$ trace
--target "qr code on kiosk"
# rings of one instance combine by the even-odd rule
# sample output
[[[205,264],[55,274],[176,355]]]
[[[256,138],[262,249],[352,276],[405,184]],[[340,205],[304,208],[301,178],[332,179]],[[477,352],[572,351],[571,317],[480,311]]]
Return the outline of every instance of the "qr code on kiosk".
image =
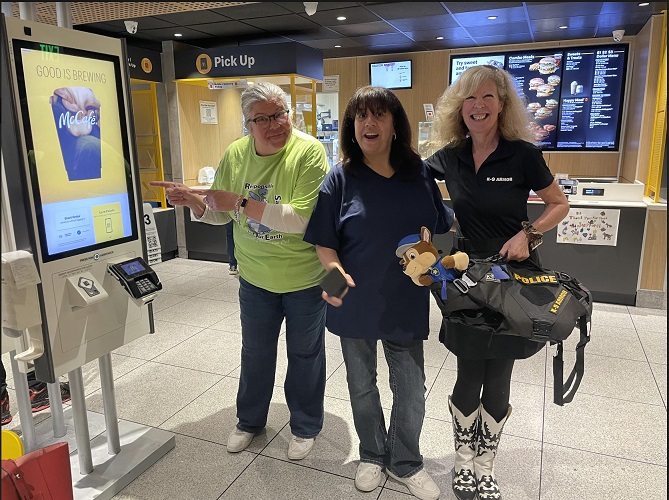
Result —
[[[147,240],[148,248],[151,249],[158,248],[159,246],[156,236],[147,236]]]

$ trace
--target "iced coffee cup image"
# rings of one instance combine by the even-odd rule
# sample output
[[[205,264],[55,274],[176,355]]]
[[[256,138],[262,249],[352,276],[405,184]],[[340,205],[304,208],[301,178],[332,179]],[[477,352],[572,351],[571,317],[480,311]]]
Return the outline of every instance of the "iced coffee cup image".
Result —
[[[50,99],[62,155],[69,181],[96,179],[101,178],[100,110],[101,104],[90,88],[82,87],[57,88]]]

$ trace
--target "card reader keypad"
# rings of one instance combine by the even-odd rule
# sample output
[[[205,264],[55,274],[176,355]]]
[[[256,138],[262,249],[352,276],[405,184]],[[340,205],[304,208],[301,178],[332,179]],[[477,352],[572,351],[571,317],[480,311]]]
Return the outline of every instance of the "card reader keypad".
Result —
[[[136,284],[142,296],[156,291],[157,287],[147,278],[142,278],[137,280],[136,279]]]

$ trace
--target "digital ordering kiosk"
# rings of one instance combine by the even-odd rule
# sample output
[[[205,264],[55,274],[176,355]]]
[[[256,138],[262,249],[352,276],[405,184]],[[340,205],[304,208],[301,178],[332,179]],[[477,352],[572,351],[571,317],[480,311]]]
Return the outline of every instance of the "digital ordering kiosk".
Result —
[[[74,428],[78,458],[72,461],[76,498],[110,498],[174,446],[174,435],[164,431],[117,420],[111,369],[111,351],[154,330],[151,302],[163,285],[147,262],[142,220],[142,203],[135,149],[124,41],[3,16],[3,89],[3,120],[13,120],[14,142],[3,123],[3,154],[6,177],[16,184],[8,190],[12,212],[22,214],[14,221],[17,249],[32,253],[41,281],[38,287],[39,306],[34,313],[41,315],[44,354],[34,360],[38,380],[55,383],[61,375],[67,374],[71,385]],[[108,450],[95,457],[98,436],[90,441],[81,367],[98,358],[100,366]],[[95,478],[94,459],[104,463],[106,471]],[[7,161],[13,156],[7,147],[16,147],[15,161]],[[8,118],[5,110],[13,108]]]

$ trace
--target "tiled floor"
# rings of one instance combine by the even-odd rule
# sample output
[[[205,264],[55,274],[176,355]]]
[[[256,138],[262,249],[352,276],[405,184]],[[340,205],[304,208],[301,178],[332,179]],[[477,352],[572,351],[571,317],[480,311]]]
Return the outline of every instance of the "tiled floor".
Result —
[[[254,439],[247,451],[230,455],[224,445],[234,424],[241,340],[236,278],[227,275],[227,264],[177,259],[154,266],[165,286],[155,302],[156,331],[112,353],[118,417],[171,431],[176,435],[176,447],[116,496],[115,500],[163,499],[176,500],[263,500],[364,499],[403,500],[412,498],[404,486],[389,478],[372,493],[358,493],[353,484],[358,454],[338,337],[327,334],[327,374],[325,426],[309,457],[296,463],[286,458],[289,416],[281,385],[286,371],[285,342],[280,339],[276,386],[266,431]],[[638,499],[666,499],[667,491],[667,311],[597,303],[594,308],[591,341],[586,350],[586,364],[584,380],[573,402],[560,408],[552,402],[552,356],[554,349],[549,347],[531,359],[517,362],[512,382],[511,402],[514,408],[503,435],[496,465],[497,476],[507,500]],[[420,442],[427,468],[442,490],[441,499],[453,499],[450,473],[454,457],[451,421],[446,402],[455,379],[455,359],[436,338],[441,317],[434,305],[431,318],[432,335],[426,343],[427,413]],[[102,400],[96,362],[82,367],[88,410],[102,413]],[[391,407],[385,362],[380,360],[379,383],[386,412]],[[565,365],[573,361],[572,348],[578,335],[571,335]],[[15,397],[11,373],[8,379],[12,401]],[[18,417],[6,428],[17,428]],[[48,410],[36,418],[49,418]]]

